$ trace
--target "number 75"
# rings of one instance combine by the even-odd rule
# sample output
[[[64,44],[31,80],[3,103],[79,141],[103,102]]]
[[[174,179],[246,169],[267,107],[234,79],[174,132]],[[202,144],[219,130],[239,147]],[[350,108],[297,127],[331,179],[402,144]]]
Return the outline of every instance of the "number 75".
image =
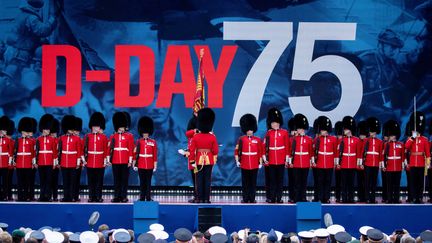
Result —
[[[339,79],[341,87],[341,97],[338,105],[332,111],[321,111],[315,108],[312,104],[310,96],[289,97],[288,101],[293,114],[300,113],[304,114],[309,120],[313,120],[319,116],[324,115],[330,118],[333,124],[347,115],[354,116],[360,107],[363,93],[362,79],[359,70],[346,58],[335,55],[324,55],[312,60],[315,40],[355,40],[356,30],[356,23],[334,23],[300,22],[299,25],[291,80],[309,81],[314,74],[320,72],[331,72]],[[223,40],[268,40],[269,42],[255,62],[247,76],[239,95],[233,117],[232,126],[239,126],[239,118],[246,113],[250,113],[258,117],[265,89],[271,74],[278,60],[293,38],[293,22],[224,22],[223,35]]]

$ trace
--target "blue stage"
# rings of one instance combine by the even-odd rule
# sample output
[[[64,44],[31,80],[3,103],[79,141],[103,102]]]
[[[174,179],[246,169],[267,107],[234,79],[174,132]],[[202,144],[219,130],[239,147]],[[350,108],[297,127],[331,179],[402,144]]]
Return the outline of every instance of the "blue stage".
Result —
[[[133,203],[123,204],[115,204],[109,203],[99,204],[77,203],[73,204],[63,203],[13,203],[0,203],[0,222],[7,222],[12,230],[20,226],[30,227],[34,229],[47,225],[55,227],[60,227],[62,231],[83,231],[89,229],[88,219],[93,211],[99,211],[101,215],[96,227],[104,222],[112,228],[133,228],[134,208]],[[197,215],[198,207],[220,207],[222,211],[222,224],[228,232],[237,231],[246,227],[268,231],[273,228],[283,232],[297,232],[297,206],[287,204],[279,205],[259,204],[253,205],[227,204],[205,204],[201,205],[191,204],[159,204],[159,222],[165,226],[165,230],[171,235],[177,227],[185,227],[195,231],[197,227]],[[329,205],[322,205],[321,214],[331,213],[334,223],[344,225],[349,233],[358,236],[358,228],[366,224],[380,229],[389,235],[396,228],[405,228],[415,236],[426,229],[431,229],[432,205],[363,205],[359,204],[345,205],[333,204]],[[322,219],[320,224],[324,226]]]

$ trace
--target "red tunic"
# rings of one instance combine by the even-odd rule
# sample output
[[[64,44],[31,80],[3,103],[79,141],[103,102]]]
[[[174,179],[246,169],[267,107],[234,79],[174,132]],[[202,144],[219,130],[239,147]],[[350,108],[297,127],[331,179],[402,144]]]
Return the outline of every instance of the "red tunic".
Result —
[[[8,168],[9,166],[9,158],[13,156],[14,146],[14,141],[11,139],[7,137],[2,136],[1,138],[0,136],[0,168]]]
[[[87,165],[85,165],[89,168],[103,168],[104,166],[105,158],[110,155],[109,154],[108,139],[105,134],[97,133],[89,133],[85,136],[84,141],[87,152]]]
[[[369,167],[379,167],[379,163],[383,161],[383,155],[384,145],[383,141],[377,138],[373,138],[369,137],[369,138],[365,139],[363,146],[363,150],[360,150],[364,153],[365,159],[364,164]]]
[[[271,129],[267,131],[267,132],[264,138],[263,145],[263,151],[268,154],[268,158],[266,158],[270,165],[281,165],[286,163],[288,157],[291,157],[291,145],[289,136],[287,131],[283,129],[273,130],[275,129]]]
[[[213,165],[216,163],[219,150],[217,140],[215,135],[211,133],[197,133],[192,139],[190,147],[190,162],[194,161],[198,165]]]
[[[386,170],[388,172],[398,172],[402,171],[402,165],[405,159],[405,147],[403,143],[398,141],[397,142],[391,141],[384,144],[384,149],[386,156],[387,161]]]
[[[426,158],[430,158],[430,148],[429,143],[427,138],[423,136],[419,136],[421,137],[417,137],[413,140],[414,139],[409,138],[405,144],[405,147],[407,151],[410,155],[409,160],[409,167],[424,167]]]
[[[346,137],[343,137],[339,145],[339,153],[342,146],[343,146],[342,156],[342,160],[340,161],[340,165],[341,169],[356,169],[357,167],[357,159],[360,159],[362,154],[361,151],[361,146],[360,139],[354,136],[349,137],[345,136]]]
[[[82,149],[82,145],[81,138],[77,136],[73,135],[62,135],[59,139],[59,147],[61,144],[60,166],[63,168],[76,168],[77,166],[77,161],[79,158],[80,160],[83,153]]]
[[[314,155],[313,146],[313,141],[311,137],[307,136],[303,136],[297,135],[293,140],[293,148],[295,144],[295,148],[293,162],[293,167],[296,168],[310,168],[311,163],[311,159]]]
[[[260,162],[262,158],[262,143],[261,139],[255,136],[241,136],[238,140],[237,144],[234,151],[235,157],[239,156],[239,145],[241,140],[241,155],[239,158],[240,164],[241,169],[249,170],[258,169],[259,167]]]
[[[17,153],[16,156],[16,167],[17,169],[26,168],[24,169],[32,168],[32,161],[34,157],[35,159],[35,149],[36,139],[32,138],[22,138],[22,137],[18,139]]]
[[[40,136],[39,138],[38,136],[36,143],[39,145],[35,146],[38,148],[37,154],[38,152],[38,156],[37,160],[38,166],[53,166],[54,164],[54,160],[58,157],[57,148],[57,143],[56,139],[50,136]]]
[[[138,161],[137,161],[139,170],[140,169],[154,169],[154,164],[157,163],[157,152],[158,152],[156,140],[149,138],[147,139],[139,139],[137,142],[137,148],[138,146],[137,152],[139,151],[138,157]]]
[[[134,153],[133,155],[134,146],[135,148],[133,135],[129,133],[116,133],[112,135],[111,136],[109,140],[109,146],[111,149],[111,144],[114,143],[112,156],[113,156],[112,160],[112,164],[127,164],[132,160]]]
[[[323,169],[329,169],[334,168],[334,160],[338,155],[337,151],[338,143],[337,138],[334,136],[319,136],[316,140],[315,147],[316,145],[317,153],[317,159],[316,164],[317,164],[316,168]],[[319,138],[319,149],[318,146],[318,140]]]
[[[190,147],[192,139],[195,134],[195,130],[193,129],[186,131],[186,136],[188,140],[188,151],[190,151]],[[188,170],[192,170],[194,169],[191,164],[190,161],[190,157],[188,157]]]

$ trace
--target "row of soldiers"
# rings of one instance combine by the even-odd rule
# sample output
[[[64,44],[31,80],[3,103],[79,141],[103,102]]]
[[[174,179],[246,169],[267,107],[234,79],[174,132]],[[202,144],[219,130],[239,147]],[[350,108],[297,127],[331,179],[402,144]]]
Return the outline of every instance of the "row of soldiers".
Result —
[[[130,125],[130,115],[126,112],[116,112],[113,117],[113,124],[116,132],[108,138],[104,133],[106,120],[102,113],[96,111],[91,117],[88,125],[91,132],[81,138],[82,122],[80,118],[66,114],[60,122],[49,114],[43,115],[38,123],[34,118],[24,117],[19,121],[18,128],[19,135],[16,139],[12,138],[15,128],[14,122],[5,116],[0,118],[0,200],[13,199],[10,192],[12,174],[15,167],[17,176],[18,192],[18,201],[34,201],[34,187],[36,170],[39,172],[40,184],[40,201],[46,201],[57,200],[57,185],[59,168],[62,174],[64,197],[60,200],[66,202],[79,201],[79,194],[81,171],[83,167],[87,168],[89,192],[89,202],[102,202],[102,192],[105,167],[112,166],[114,183],[114,197],[111,202],[127,202],[127,191],[130,166],[139,172],[141,193],[140,200],[151,200],[150,193],[150,186],[152,174],[157,169],[157,146],[156,141],[150,138],[154,129],[152,119],[145,116],[140,118],[138,124],[138,131],[141,137],[135,142],[132,134],[128,132]],[[41,135],[37,138],[33,137],[38,126]],[[63,136],[58,136],[60,124]]]
[[[266,198],[268,203],[282,203],[283,181],[286,168],[288,172],[289,196],[291,202],[306,201],[306,192],[308,173],[312,167],[314,182],[314,200],[329,203],[333,173],[335,174],[336,196],[337,202],[354,203],[354,194],[355,178],[357,178],[359,202],[376,203],[376,194],[379,171],[383,174],[384,199],[389,203],[399,203],[401,174],[403,169],[407,172],[408,178],[409,200],[415,203],[421,203],[422,199],[426,172],[430,167],[430,145],[428,139],[422,135],[425,129],[426,120],[424,114],[420,112],[411,115],[406,131],[408,139],[405,143],[399,141],[401,131],[399,123],[393,120],[387,121],[383,127],[383,139],[377,138],[381,131],[381,123],[377,118],[371,117],[357,124],[353,117],[347,116],[335,124],[336,136],[330,135],[332,131],[332,123],[328,117],[320,116],[314,122],[313,126],[315,138],[306,135],[309,125],[307,118],[302,114],[297,114],[288,121],[289,132],[281,127],[283,123],[282,113],[275,107],[268,111],[267,122],[267,131],[263,140],[253,135],[257,130],[257,120],[252,114],[245,114],[240,120],[241,129],[244,135],[240,137],[235,149],[235,159],[242,172],[243,202],[248,203],[255,203],[256,180],[258,169],[264,166],[265,170]]]

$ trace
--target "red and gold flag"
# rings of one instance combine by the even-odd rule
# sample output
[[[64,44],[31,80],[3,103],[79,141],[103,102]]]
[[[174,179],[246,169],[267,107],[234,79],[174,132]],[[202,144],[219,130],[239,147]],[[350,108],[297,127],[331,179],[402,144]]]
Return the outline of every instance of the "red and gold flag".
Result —
[[[200,49],[200,57],[198,71],[198,75],[197,79],[196,90],[194,98],[193,110],[194,114],[198,114],[196,113],[205,106],[205,95],[203,82],[204,80],[204,75],[202,67],[202,62],[204,54],[204,49]]]

